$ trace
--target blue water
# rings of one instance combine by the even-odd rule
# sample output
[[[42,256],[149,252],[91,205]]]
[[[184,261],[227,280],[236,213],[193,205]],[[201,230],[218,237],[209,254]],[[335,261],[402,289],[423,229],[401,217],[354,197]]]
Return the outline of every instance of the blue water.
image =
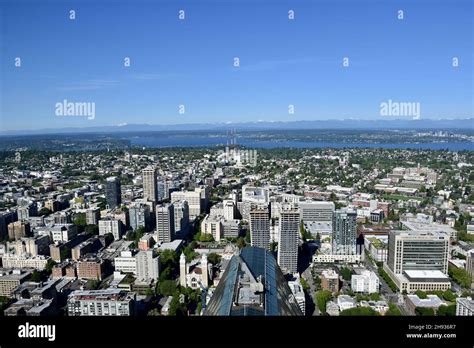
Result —
[[[470,142],[423,143],[369,143],[315,142],[283,141],[255,140],[253,139],[238,138],[238,144],[254,148],[279,148],[283,147],[294,148],[380,148],[417,149],[444,150],[456,151],[467,150],[474,151],[474,143]],[[228,137],[205,137],[197,136],[195,137],[174,135],[160,137],[156,136],[152,137],[146,137],[142,136],[129,138],[132,146],[141,146],[153,148],[164,147],[188,147],[211,146],[222,146],[228,143]]]

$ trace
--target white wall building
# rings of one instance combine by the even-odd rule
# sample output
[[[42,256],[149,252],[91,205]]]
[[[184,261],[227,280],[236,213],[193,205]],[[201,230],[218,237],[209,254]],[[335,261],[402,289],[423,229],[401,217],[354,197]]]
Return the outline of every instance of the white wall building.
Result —
[[[153,249],[144,251],[144,250],[137,253],[136,258],[137,278],[137,282],[142,283],[150,283],[156,281],[159,276],[159,257]]]
[[[466,297],[468,298],[457,298],[456,301],[456,315],[459,316],[474,316],[474,300],[470,297]]]
[[[120,220],[112,219],[104,219],[99,221],[99,235],[101,236],[110,233],[114,236],[114,240],[118,240],[121,239],[122,235],[122,223]]]
[[[351,285],[352,291],[357,292],[370,293],[368,294],[375,293],[379,293],[379,278],[373,271],[365,270],[360,274],[356,274],[352,275],[351,280]]]
[[[12,254],[6,254],[2,256],[2,262],[3,268],[33,268],[39,270],[43,270],[47,263],[50,258],[49,256],[39,255],[32,257],[24,256],[20,256]]]
[[[122,251],[120,255],[114,259],[115,270],[118,271],[125,273],[129,273],[136,274],[137,272],[137,264],[135,256],[132,253],[132,251]]]

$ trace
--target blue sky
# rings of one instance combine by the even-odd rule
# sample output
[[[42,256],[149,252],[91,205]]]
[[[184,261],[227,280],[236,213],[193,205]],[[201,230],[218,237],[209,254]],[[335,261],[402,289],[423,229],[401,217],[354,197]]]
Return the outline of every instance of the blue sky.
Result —
[[[60,1],[0,0],[1,80],[1,130],[20,130],[45,128],[80,127],[138,123],[163,124],[210,122],[284,121],[351,118],[380,119],[380,103],[389,100],[421,103],[421,118],[467,118],[473,116],[473,6],[470,0],[351,1],[333,0],[269,0],[111,1],[101,0]],[[96,102],[96,115],[94,121],[83,117],[56,117],[55,104],[65,99],[72,102]],[[184,22],[177,18],[181,8],[187,13]],[[348,69],[341,66],[344,56],[351,60]],[[14,67],[14,57],[21,57],[22,67]],[[123,67],[124,57],[131,57],[131,67]],[[233,57],[240,57],[240,68],[233,67]],[[459,57],[459,67],[452,68],[452,57]],[[68,18],[70,8],[77,12],[73,22]],[[289,9],[295,10],[295,21],[288,20]],[[404,10],[404,20],[397,20],[398,9]],[[185,105],[186,114],[178,114],[179,104]],[[295,114],[288,114],[289,104],[295,105]]]

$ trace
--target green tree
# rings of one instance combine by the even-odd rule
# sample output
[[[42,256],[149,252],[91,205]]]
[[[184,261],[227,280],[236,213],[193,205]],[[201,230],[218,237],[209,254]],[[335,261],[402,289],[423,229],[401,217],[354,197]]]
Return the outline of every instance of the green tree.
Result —
[[[419,316],[434,316],[435,314],[433,308],[420,307],[416,307],[415,310],[416,315]]]
[[[378,270],[379,275],[380,275],[391,289],[393,292],[397,291],[397,287],[396,285],[386,272],[384,271],[382,267],[379,267]]]
[[[347,281],[351,279],[351,277],[352,273],[350,269],[346,267],[342,267],[340,271],[341,275],[343,278],[343,279]]]
[[[45,207],[41,208],[38,212],[38,215],[41,216],[46,215],[50,215],[52,213],[51,210]]]
[[[35,270],[34,270],[31,275],[31,281],[34,282],[41,282],[42,278],[41,273],[39,271]]]
[[[87,225],[86,218],[86,214],[84,213],[79,213],[75,216],[74,220],[74,224],[77,226],[85,227]]]
[[[370,294],[370,299],[373,301],[380,301],[380,294],[376,292],[372,293],[374,294]]]
[[[245,237],[245,240],[246,244],[250,244],[251,242],[251,235],[250,230],[247,230]]]
[[[70,257],[71,253],[70,248],[66,246],[62,249],[60,249],[60,259],[63,260],[64,260]]]
[[[445,290],[442,294],[442,296],[446,301],[455,302],[457,297],[452,291],[448,289],[449,290]]]
[[[218,264],[221,260],[221,256],[215,253],[209,253],[209,255],[207,257],[209,262],[214,265]]]
[[[440,316],[455,316],[456,314],[456,304],[452,304],[447,306],[443,305],[438,308],[437,315]]]
[[[164,281],[160,281],[158,287],[157,291],[160,295],[165,296],[170,296],[174,294],[177,290],[177,284],[176,280],[162,280]]]
[[[471,286],[472,280],[472,276],[464,269],[459,268],[452,266],[448,266],[448,272],[449,276],[453,278],[461,287],[466,288],[470,288]]]
[[[302,285],[303,290],[307,291],[311,288],[310,287],[306,280],[302,277],[300,277],[301,287]]]
[[[87,234],[92,236],[93,235],[98,235],[99,233],[99,229],[97,225],[86,225],[84,229]]]
[[[319,309],[322,313],[326,312],[326,303],[331,299],[332,295],[332,294],[330,291],[326,290],[322,290],[315,293],[315,299]]]
[[[198,256],[200,255],[196,252],[195,253],[195,248],[197,245],[198,244],[194,241],[193,241],[183,249],[183,252],[186,258],[186,262],[190,262]]]
[[[212,235],[212,234],[205,233],[201,233],[199,234],[199,238],[198,240],[202,242],[210,242],[214,241],[214,239]]]
[[[236,242],[236,246],[240,249],[244,248],[247,244],[244,238],[243,237],[239,237]]]
[[[305,227],[303,221],[301,221],[300,224],[300,232],[302,240],[305,242],[308,240],[312,239],[311,233],[308,232]]]
[[[385,316],[400,316],[402,315],[400,310],[395,304],[391,303],[389,304],[389,308],[385,314]]]
[[[340,312],[340,316],[377,316],[380,314],[377,312],[369,307],[356,307],[348,309],[347,309]]]
[[[51,259],[50,258],[47,262],[46,266],[45,267],[45,271],[49,276],[52,272],[52,270],[54,266],[57,263]]]
[[[427,296],[426,292],[420,290],[416,290],[415,294],[421,299],[426,299],[427,297]]]

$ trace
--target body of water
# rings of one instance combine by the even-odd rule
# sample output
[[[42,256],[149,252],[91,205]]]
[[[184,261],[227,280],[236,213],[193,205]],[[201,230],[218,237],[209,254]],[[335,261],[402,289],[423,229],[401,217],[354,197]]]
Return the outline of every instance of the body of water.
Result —
[[[442,150],[458,151],[467,150],[474,151],[474,142],[468,142],[418,143],[357,143],[331,142],[304,142],[288,140],[284,141],[258,140],[247,138],[238,138],[238,144],[248,147],[255,148],[279,148],[283,147],[294,148],[372,148],[417,149]],[[162,136],[144,137],[140,136],[129,138],[132,146],[142,146],[151,148],[168,147],[194,147],[217,146],[223,146],[227,144],[228,137],[203,137],[199,136],[193,137],[188,135],[184,136]]]

